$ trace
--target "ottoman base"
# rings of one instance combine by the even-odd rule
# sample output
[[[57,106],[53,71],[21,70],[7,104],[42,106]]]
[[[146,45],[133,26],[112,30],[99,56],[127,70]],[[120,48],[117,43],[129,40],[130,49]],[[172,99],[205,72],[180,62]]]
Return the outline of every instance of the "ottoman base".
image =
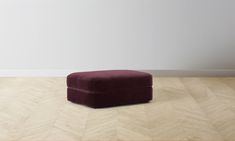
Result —
[[[97,108],[102,108],[106,107],[115,106],[125,105],[141,103],[145,103],[149,102],[152,98],[152,87],[144,87],[142,88],[136,88],[132,89],[128,88],[124,89],[115,89],[114,91],[108,92],[94,92],[72,88],[67,88],[67,99],[72,102],[82,104],[90,107]]]

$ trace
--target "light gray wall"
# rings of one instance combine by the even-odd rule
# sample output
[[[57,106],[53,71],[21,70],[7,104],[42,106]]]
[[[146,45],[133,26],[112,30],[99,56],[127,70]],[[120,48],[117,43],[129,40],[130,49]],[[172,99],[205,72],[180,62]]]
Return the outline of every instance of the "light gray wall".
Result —
[[[21,69],[28,70],[32,69],[37,70],[63,69],[80,70],[109,69],[119,69],[176,70],[184,70],[231,69],[235,69],[235,0],[0,0],[0,69],[5,70]]]

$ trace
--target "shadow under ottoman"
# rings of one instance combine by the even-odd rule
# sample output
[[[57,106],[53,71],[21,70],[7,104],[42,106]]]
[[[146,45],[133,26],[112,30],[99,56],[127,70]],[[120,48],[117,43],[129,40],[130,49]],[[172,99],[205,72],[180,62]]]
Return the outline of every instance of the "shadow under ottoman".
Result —
[[[99,71],[81,72],[73,73],[67,76],[67,99],[72,102],[82,104],[91,107],[96,108],[100,108],[114,106],[133,104],[149,102],[152,98],[152,76],[148,73],[130,70],[107,70],[103,71]]]

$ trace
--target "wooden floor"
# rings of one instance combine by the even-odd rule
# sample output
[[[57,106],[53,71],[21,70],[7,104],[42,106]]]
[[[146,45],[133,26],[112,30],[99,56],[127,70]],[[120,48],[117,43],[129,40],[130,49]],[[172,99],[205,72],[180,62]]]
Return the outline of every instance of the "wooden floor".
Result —
[[[193,78],[180,78],[160,77],[154,79],[154,98],[150,103],[130,106],[100,109],[94,109],[71,103],[66,100],[66,89],[65,78],[0,78],[0,141],[235,141],[235,78],[228,77],[226,78],[201,78],[197,77]]]

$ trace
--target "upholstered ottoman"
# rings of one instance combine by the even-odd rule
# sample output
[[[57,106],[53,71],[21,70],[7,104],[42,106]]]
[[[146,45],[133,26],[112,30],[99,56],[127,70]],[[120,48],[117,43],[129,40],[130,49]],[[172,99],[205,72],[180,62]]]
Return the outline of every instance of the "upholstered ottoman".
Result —
[[[152,98],[152,78],[151,74],[143,72],[128,70],[107,70],[103,71],[99,71],[81,72],[73,73],[67,76],[67,99],[72,102],[82,104],[90,107],[97,108],[122,105],[142,103],[149,102]]]

